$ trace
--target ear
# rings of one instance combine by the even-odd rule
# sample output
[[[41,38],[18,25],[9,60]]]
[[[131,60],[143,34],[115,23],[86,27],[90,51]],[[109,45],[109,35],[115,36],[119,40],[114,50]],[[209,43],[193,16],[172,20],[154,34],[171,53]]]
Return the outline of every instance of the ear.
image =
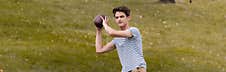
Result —
[[[127,19],[130,20],[131,20],[131,16],[127,16]]]

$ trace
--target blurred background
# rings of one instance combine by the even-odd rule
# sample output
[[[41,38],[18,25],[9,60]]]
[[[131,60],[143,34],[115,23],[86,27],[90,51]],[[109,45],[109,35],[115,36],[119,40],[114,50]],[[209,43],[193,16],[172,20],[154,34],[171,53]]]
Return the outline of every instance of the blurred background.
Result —
[[[121,67],[116,50],[106,54],[98,55],[95,52],[95,27],[93,23],[93,19],[96,15],[101,14],[107,15],[110,21],[110,25],[115,29],[119,29],[114,22],[112,11],[112,8],[123,5],[128,6],[132,12],[132,19],[129,25],[138,27],[140,29],[143,39],[143,46],[144,56],[147,63],[147,67],[148,72],[226,72],[226,0],[193,0],[191,3],[190,0],[176,0],[174,2],[163,0],[0,0],[0,68],[5,72],[120,72]],[[112,37],[109,37],[105,32],[103,35],[105,43],[111,41]]]

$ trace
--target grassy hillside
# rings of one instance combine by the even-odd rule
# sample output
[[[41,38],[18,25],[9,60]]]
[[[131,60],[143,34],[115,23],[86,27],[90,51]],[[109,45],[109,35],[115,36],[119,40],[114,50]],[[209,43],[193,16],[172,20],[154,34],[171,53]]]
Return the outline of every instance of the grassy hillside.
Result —
[[[132,11],[132,19],[130,24],[139,28],[143,37],[143,47],[145,59],[148,65],[148,72],[226,72],[226,0],[193,0],[193,4],[189,4],[187,1],[179,0],[177,4],[167,4],[159,3],[158,0],[90,0],[0,0],[0,69],[2,69],[6,72],[120,72],[121,68],[120,62],[119,62],[116,50],[112,52],[102,55],[95,54],[95,28],[92,22],[95,15],[100,14],[104,14],[109,16],[111,25],[116,29],[118,29],[114,22],[112,15],[112,8],[122,5],[128,6]],[[109,41],[113,38],[104,33],[104,43]]]

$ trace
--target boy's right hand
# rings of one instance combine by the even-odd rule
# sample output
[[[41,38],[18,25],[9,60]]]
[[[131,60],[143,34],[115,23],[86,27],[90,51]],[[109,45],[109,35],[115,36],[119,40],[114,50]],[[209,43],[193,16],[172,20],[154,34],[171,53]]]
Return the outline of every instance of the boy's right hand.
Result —
[[[100,28],[96,27],[97,32],[98,31],[102,31],[102,28]]]

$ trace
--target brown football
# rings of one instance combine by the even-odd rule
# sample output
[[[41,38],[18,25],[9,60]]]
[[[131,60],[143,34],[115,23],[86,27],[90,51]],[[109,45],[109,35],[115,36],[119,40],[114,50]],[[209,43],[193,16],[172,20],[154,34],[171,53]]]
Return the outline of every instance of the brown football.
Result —
[[[101,28],[103,27],[102,22],[103,22],[101,18],[101,16],[104,18],[105,18],[105,15],[98,15],[94,18],[94,23],[96,27]]]

